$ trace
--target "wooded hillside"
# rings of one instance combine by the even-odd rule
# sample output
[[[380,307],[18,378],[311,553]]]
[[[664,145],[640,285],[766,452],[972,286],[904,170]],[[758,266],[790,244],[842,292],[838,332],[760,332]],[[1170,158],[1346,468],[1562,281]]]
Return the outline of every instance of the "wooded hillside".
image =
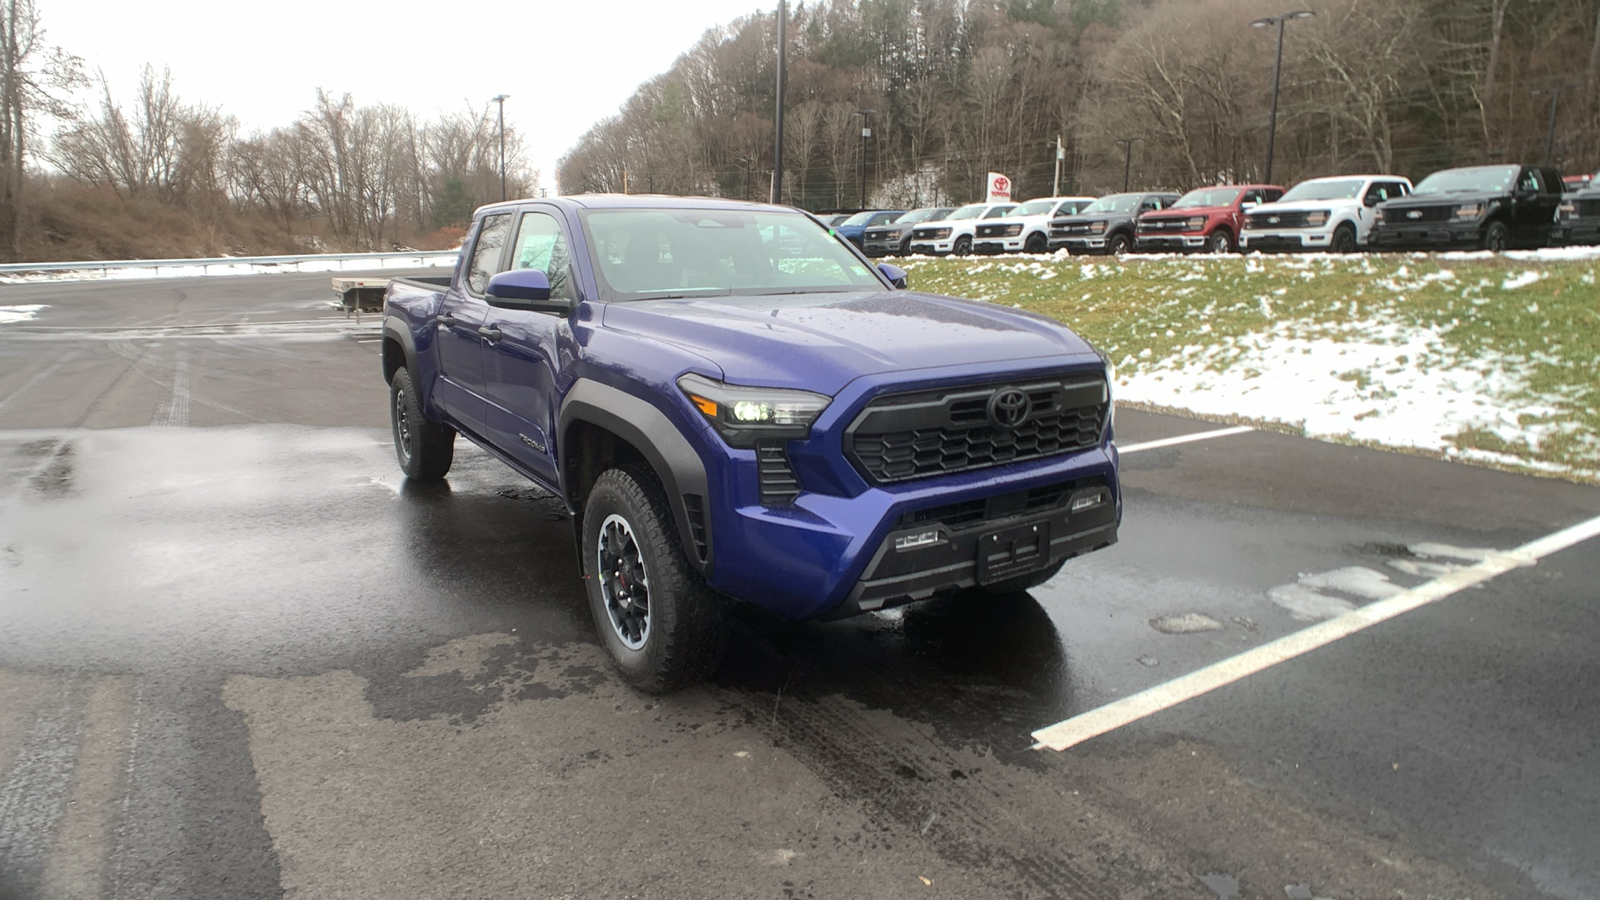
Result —
[[[864,173],[867,205],[906,206],[975,200],[989,170],[1011,175],[1021,199],[1051,193],[1057,136],[1065,147],[1061,194],[1121,190],[1126,165],[1131,186],[1182,189],[1222,181],[1247,182],[1264,177],[1277,27],[1251,28],[1251,21],[1303,8],[1314,15],[1285,23],[1273,180],[1284,185],[1316,175],[1375,171],[1420,177],[1450,165],[1543,160],[1552,98],[1557,99],[1552,162],[1572,173],[1600,168],[1600,0],[1312,0],[1303,7],[1280,0],[828,0],[790,7],[783,199],[814,210],[857,207]],[[711,29],[665,73],[640,87],[619,113],[598,123],[558,164],[559,189],[768,197],[773,162],[776,18],[764,13]],[[872,137],[860,137],[864,117]]]

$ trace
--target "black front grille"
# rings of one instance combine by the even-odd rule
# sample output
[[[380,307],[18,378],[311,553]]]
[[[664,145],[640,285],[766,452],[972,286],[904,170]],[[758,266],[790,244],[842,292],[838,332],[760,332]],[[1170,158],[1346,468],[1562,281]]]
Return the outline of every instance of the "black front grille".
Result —
[[[1383,210],[1385,224],[1402,226],[1415,223],[1432,222],[1443,222],[1451,219],[1456,206],[1437,205],[1399,208],[1387,207]]]
[[[918,228],[913,231],[913,238],[919,240],[937,239],[937,232],[945,229],[925,228]]]
[[[1009,385],[976,386],[941,391],[894,394],[875,399],[856,419],[845,436],[845,451],[857,469],[873,483],[890,483],[1047,457],[1093,447],[1099,442],[1108,407],[1105,381],[1099,377],[1079,378],[1015,385],[1029,396],[1030,414],[1015,428],[995,424],[989,417],[990,398]]]
[[[864,231],[864,240],[874,242],[885,240],[889,231],[881,230]]]
[[[1088,222],[1078,222],[1069,221],[1065,222],[1052,222],[1051,235],[1058,237],[1087,235],[1091,233],[1092,224]]]
[[[1272,212],[1268,213],[1253,213],[1248,216],[1248,226],[1253,229],[1280,229],[1303,228],[1309,227],[1309,214],[1305,212]]]
[[[1007,226],[1001,225],[981,225],[976,227],[976,235],[979,237],[1004,237],[1003,232]]]
[[[800,486],[787,455],[785,440],[761,440],[756,446],[761,504],[771,506],[784,505],[792,502],[800,493]]]
[[[1584,217],[1600,216],[1600,198],[1592,199],[1580,199],[1575,202],[1575,210],[1578,215]]]

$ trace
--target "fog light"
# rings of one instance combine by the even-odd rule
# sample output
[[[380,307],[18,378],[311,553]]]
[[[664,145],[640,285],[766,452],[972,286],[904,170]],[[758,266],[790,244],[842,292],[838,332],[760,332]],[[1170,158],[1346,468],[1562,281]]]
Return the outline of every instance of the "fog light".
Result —
[[[1105,498],[1103,494],[1099,493],[1082,496],[1072,499],[1070,506],[1070,512],[1075,513],[1094,508],[1103,504]]]
[[[931,530],[916,534],[899,536],[894,539],[894,547],[896,551],[904,551],[939,544],[944,542],[943,534],[938,530]]]

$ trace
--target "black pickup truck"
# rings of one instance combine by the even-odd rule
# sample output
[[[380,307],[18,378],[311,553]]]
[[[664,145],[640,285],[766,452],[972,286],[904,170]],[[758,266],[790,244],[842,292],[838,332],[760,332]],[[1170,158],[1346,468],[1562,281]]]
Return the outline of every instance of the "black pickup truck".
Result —
[[[1585,181],[1586,187],[1569,193],[1563,198],[1559,211],[1554,239],[1564,245],[1600,244],[1600,175]]]
[[[1564,185],[1558,169],[1517,165],[1490,165],[1441,170],[1422,180],[1408,196],[1378,204],[1368,246],[1376,250],[1475,248],[1499,252],[1511,248],[1537,248],[1549,244]]]

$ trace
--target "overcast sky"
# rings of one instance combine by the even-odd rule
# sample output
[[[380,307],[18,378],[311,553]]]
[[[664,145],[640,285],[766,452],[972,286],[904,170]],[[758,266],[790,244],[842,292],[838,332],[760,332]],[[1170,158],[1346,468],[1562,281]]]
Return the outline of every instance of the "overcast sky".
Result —
[[[542,184],[554,192],[556,160],[596,121],[615,112],[639,84],[664,71],[709,28],[758,11],[770,13],[777,0],[530,0],[496,3],[353,2],[349,0],[272,0],[249,3],[183,0],[36,0],[49,41],[83,58],[91,76],[102,69],[122,99],[131,100],[144,63],[171,69],[175,91],[186,101],[217,105],[240,121],[245,132],[285,125],[314,104],[316,88],[351,94],[358,105],[397,103],[428,119],[445,110],[479,107],[504,92],[506,121],[524,135],[530,165],[541,170]]]

